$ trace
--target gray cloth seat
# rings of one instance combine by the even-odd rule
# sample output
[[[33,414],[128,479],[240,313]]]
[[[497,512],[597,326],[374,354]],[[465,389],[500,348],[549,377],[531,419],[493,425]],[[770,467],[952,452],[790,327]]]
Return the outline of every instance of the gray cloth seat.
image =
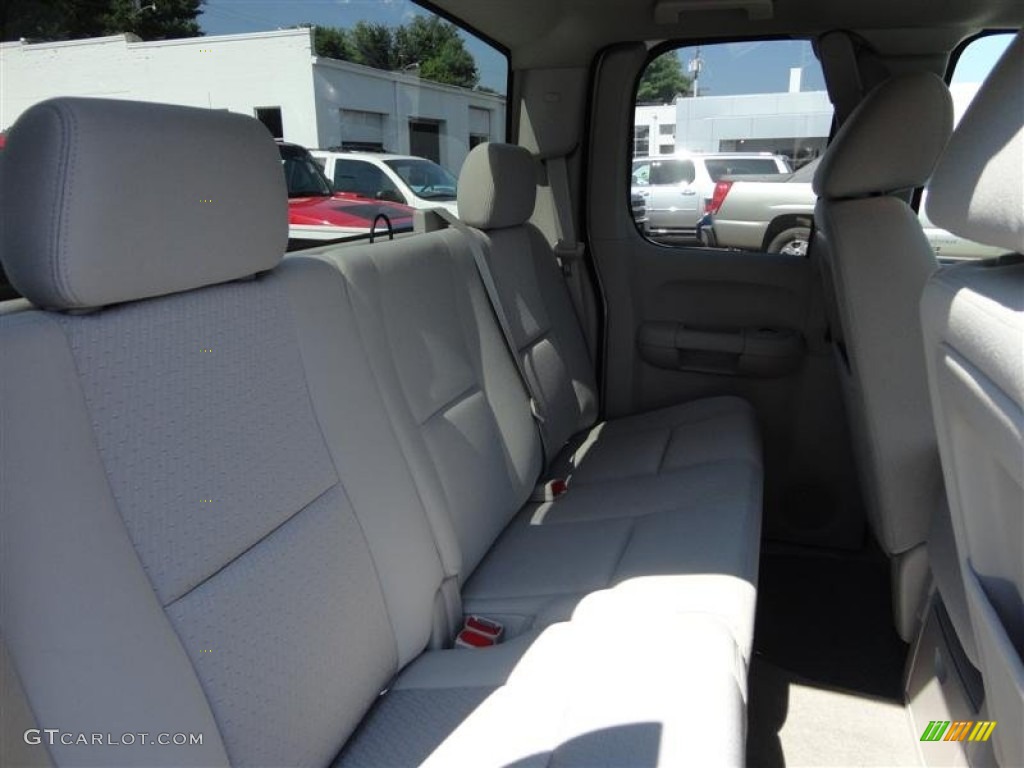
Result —
[[[748,460],[760,472],[760,445],[753,409],[739,398],[711,398],[597,423],[598,397],[593,365],[566,285],[550,246],[529,220],[535,206],[537,165],[528,151],[515,145],[488,143],[474,148],[465,159],[459,180],[459,211],[464,222],[478,231],[519,354],[544,420],[542,427],[550,453],[547,474],[567,476],[580,483],[667,472],[679,467],[726,459]]]
[[[726,629],[704,616],[669,616],[642,653],[638,653],[633,628],[615,622],[578,620],[554,625],[539,635],[525,634],[494,649],[486,660],[476,651],[444,651],[424,654],[398,677],[335,763],[338,768],[389,765],[457,766],[464,765],[524,766],[569,765],[744,765],[744,732],[745,689],[745,668]],[[724,744],[693,738],[694,731],[712,734]]]
[[[1024,735],[1018,725],[1024,720],[1024,387],[1024,213],[1024,38],[1019,33],[980,89],[950,141],[929,185],[928,218],[961,237],[1006,249],[1009,256],[996,260],[942,268],[929,280],[920,304],[931,398],[953,524],[953,532],[985,695],[985,718],[1000,722],[992,737],[999,765],[1024,765]],[[1015,724],[1000,731],[1004,722]]]
[[[584,590],[565,621],[546,622],[489,651],[442,650],[462,613],[457,580],[500,556],[492,544],[520,510],[540,470],[539,442],[509,356],[492,323],[483,323],[486,301],[460,239],[447,232],[359,250],[343,273],[328,260],[300,255],[281,260],[286,238],[286,196],[276,147],[257,121],[229,113],[109,100],[58,99],[30,108],[9,133],[0,185],[3,267],[26,299],[0,309],[0,618],[5,684],[0,714],[73,733],[202,733],[202,744],[85,744],[57,741],[36,758],[55,765],[308,765],[431,762],[443,765],[470,754],[474,765],[591,764],[596,755],[646,755],[650,764],[738,765],[743,761],[745,662],[729,613],[710,609],[743,556],[725,548],[721,581],[702,564],[655,542],[662,530],[622,555],[620,574],[654,573],[657,583]],[[556,524],[606,547],[605,525],[662,525],[654,505],[641,514],[629,513]],[[397,318],[425,320],[413,336],[369,334],[390,300],[413,301]],[[168,166],[161,183],[127,199],[122,193],[157,144]],[[759,521],[759,477],[732,523],[748,550]],[[639,599],[662,610],[658,633],[638,635],[628,610]],[[675,491],[687,515],[665,509],[665,519],[699,529],[700,500]],[[725,545],[732,534],[726,525],[709,546]],[[723,497],[708,526],[732,503]]]
[[[664,601],[664,611],[710,613],[729,627],[746,658],[752,647],[761,515],[761,474],[745,441],[757,437],[738,428],[733,436],[737,459],[711,441],[708,460],[653,472],[640,471],[575,485],[553,502],[528,503],[542,470],[541,441],[522,385],[476,269],[466,234],[446,229],[370,248],[341,251],[334,257],[349,283],[367,353],[446,557],[447,575],[461,583],[465,610],[495,617],[516,632],[569,618],[580,602],[596,591],[614,593],[587,603],[638,616],[650,601],[618,597],[648,588],[674,596]],[[727,422],[736,412],[745,417],[744,405],[724,398],[706,403],[706,417],[720,420],[721,442],[728,444]]]
[[[811,252],[823,274],[832,341],[849,418],[865,505],[876,540],[892,560],[894,622],[903,639],[912,639],[927,579],[926,540],[933,514],[942,504],[942,482],[935,434],[927,399],[927,385],[916,303],[937,262],[915,214],[906,201],[911,190],[927,182],[952,129],[952,102],[946,85],[928,71],[891,77],[871,91],[845,121],[817,167],[812,186],[819,199],[814,212],[815,234]]]
[[[753,409],[745,400],[734,397],[711,397],[601,422],[572,437],[553,464],[550,473],[570,476],[575,485],[628,478],[638,478],[725,461],[748,462],[754,472],[760,472],[762,465],[759,436]]]

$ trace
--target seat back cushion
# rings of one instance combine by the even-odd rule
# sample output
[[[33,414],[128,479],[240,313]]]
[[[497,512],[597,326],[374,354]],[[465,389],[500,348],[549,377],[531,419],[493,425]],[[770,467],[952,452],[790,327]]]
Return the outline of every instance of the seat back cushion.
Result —
[[[814,186],[820,197],[815,210],[816,235],[813,255],[821,261],[833,330],[869,519],[882,548],[893,555],[905,552],[925,541],[932,511],[941,491],[941,475],[930,411],[916,302],[927,279],[936,267],[935,258],[914,212],[904,201],[887,193],[925,183],[952,128],[952,108],[948,90],[939,78],[924,72],[893,77],[872,91],[844,124],[815,174]]]
[[[536,194],[536,162],[526,149],[512,144],[481,144],[468,154],[459,180],[459,205],[464,221],[483,232],[487,257],[503,306],[511,324],[516,354],[520,355],[545,421],[542,429],[554,454],[575,434],[592,425],[597,417],[598,399],[593,364],[563,276],[550,245],[528,219],[532,213]]]
[[[956,543],[985,691],[987,718],[1016,724],[1024,720],[1024,262],[1020,254],[1024,249],[1024,35],[1018,34],[980,89],[953,136],[929,188],[929,214],[936,223],[961,236],[1017,252],[1014,257],[944,268],[930,280],[920,306],[928,359],[928,374]],[[1014,727],[993,732],[996,755],[1001,765],[1024,765],[1024,732]]]
[[[20,313],[1,319],[3,431],[8,440],[4,453],[2,585],[6,641],[40,723],[72,723],[76,730],[106,732],[112,722],[128,731],[180,730],[204,732],[214,751],[218,733],[233,764],[325,763],[336,752],[397,666],[395,642],[370,552],[342,487],[311,405],[285,296],[273,280],[213,287],[78,317]],[[97,759],[108,764],[139,764],[135,751],[58,745],[52,748],[56,763]],[[213,752],[190,754],[187,747],[165,757],[171,764],[225,762]]]
[[[349,282],[360,330],[411,465],[412,463],[449,569],[466,578],[530,495],[541,470],[540,440],[524,391],[481,282],[467,240],[457,231],[447,230],[365,249],[340,252],[337,259]]]

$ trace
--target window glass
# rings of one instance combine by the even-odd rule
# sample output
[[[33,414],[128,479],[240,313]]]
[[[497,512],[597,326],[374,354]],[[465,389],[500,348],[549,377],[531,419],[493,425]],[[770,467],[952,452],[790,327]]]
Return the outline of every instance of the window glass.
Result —
[[[334,180],[334,189],[339,192],[353,194],[372,199],[389,199],[393,201],[400,200],[404,201],[404,197],[394,197],[400,194],[396,185],[383,171],[368,161],[339,159],[335,162]]]
[[[640,156],[648,154],[649,148],[649,142],[650,130],[649,126],[636,126],[634,133],[634,155]]]
[[[738,157],[733,158],[719,157],[709,157],[705,162],[705,166],[711,179],[716,182],[723,176],[748,175],[776,175],[790,172],[789,163],[781,158],[768,157],[762,158]]]
[[[651,185],[687,185],[693,183],[695,176],[694,162],[687,160],[668,159],[651,161],[650,181]]]
[[[387,166],[397,173],[401,179],[417,197],[427,200],[437,200],[450,201],[456,199],[457,187],[457,181],[454,176],[440,166],[428,160],[415,158],[404,158],[399,160],[391,159],[384,161]]]
[[[432,202],[399,191],[401,184],[379,164],[367,163],[360,169],[348,166],[341,184],[349,197],[330,200],[336,194],[313,168],[320,167],[338,184],[336,160],[356,150],[410,159],[410,170],[421,157],[432,162],[433,193],[450,195],[466,154],[476,143],[505,140],[507,64],[506,55],[424,8],[406,0],[295,2],[288,0],[206,0],[202,2],[114,2],[125,12],[108,13],[111,3],[33,3],[33,13],[9,14],[2,26],[0,109],[0,132],[5,131],[32,105],[55,96],[101,97],[105,96],[230,111],[259,119],[280,142],[283,170],[293,194],[289,208],[290,249],[369,232],[374,210],[411,224],[413,206],[431,206]],[[151,169],[139,168],[140,179],[151,177]],[[312,161],[304,150],[321,150]],[[418,186],[429,190],[430,178]],[[453,194],[446,207],[456,207]]]
[[[969,106],[980,86],[999,58],[1013,39],[1012,34],[991,34],[979,38],[966,45],[955,66],[950,83],[950,87],[954,108],[954,120],[957,124]],[[993,257],[1005,252],[1005,250],[973,242],[946,230],[931,221],[927,214],[927,202],[928,192],[926,188],[922,196],[919,212],[919,217],[927,237],[938,258],[943,261],[953,261]]]
[[[318,197],[325,197],[331,195],[331,185],[324,175],[321,167],[303,148],[290,145],[282,145],[279,149],[281,156],[289,198]]]
[[[799,172],[823,153],[831,127],[832,110],[819,63],[808,40],[757,40],[679,48],[666,51],[651,59],[638,84],[634,117],[632,193],[644,197],[643,216],[634,216],[639,230],[650,239],[668,245],[697,246],[795,253],[805,250],[815,201],[808,172]]]

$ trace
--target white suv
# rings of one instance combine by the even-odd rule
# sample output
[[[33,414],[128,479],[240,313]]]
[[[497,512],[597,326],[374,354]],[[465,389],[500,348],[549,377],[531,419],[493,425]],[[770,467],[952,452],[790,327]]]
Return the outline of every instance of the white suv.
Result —
[[[453,175],[436,163],[428,159],[412,156],[365,152],[343,152],[312,149],[311,154],[322,166],[336,191],[354,193],[369,198],[401,203],[414,208],[423,209],[442,207],[457,215],[456,195],[458,182]]]
[[[707,202],[711,199],[716,182],[723,176],[752,175],[758,176],[786,174],[793,172],[784,156],[765,153],[690,153],[634,159],[632,169],[632,192],[642,194],[646,202],[647,219],[645,233],[653,235],[672,235],[695,236],[697,223],[704,214]]]

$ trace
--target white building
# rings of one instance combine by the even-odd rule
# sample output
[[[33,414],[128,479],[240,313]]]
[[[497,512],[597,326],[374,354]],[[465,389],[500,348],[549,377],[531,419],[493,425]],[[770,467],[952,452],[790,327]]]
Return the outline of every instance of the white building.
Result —
[[[634,156],[670,155],[676,152],[768,151],[783,154],[798,161],[810,159],[824,151],[831,128],[833,109],[826,91],[800,91],[799,69],[790,72],[790,91],[777,93],[721,96],[679,97],[674,104],[636,107],[634,123]],[[954,108],[954,119],[958,121],[980,87],[980,83],[955,83],[950,87]]]
[[[310,147],[368,148],[429,157],[457,172],[467,151],[479,141],[503,139],[505,123],[505,102],[501,96],[424,81],[413,74],[388,72],[315,56],[312,29],[291,29],[280,31],[145,42],[130,34],[83,40],[43,43],[8,42],[0,44],[0,130],[6,130],[30,105],[54,96],[87,96],[152,101],[227,110],[257,116],[279,137]]]
[[[770,151],[801,159],[813,157],[823,151],[831,128],[832,107],[826,91],[801,92],[801,69],[790,69],[789,91],[776,93],[720,96],[679,97],[673,105],[638,107],[635,115],[634,154],[666,155],[678,151],[707,152],[738,151]]]

